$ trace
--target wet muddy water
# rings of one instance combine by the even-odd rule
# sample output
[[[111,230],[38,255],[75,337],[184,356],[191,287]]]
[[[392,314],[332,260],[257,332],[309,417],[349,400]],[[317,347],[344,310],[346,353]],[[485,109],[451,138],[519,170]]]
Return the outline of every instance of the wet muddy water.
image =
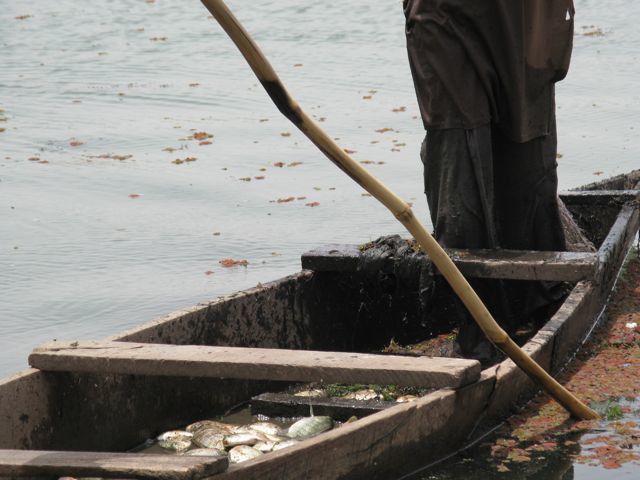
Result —
[[[170,2],[163,0],[0,2],[0,377],[25,368],[27,355],[35,345],[51,339],[92,339],[104,337],[168,312],[298,271],[301,252],[328,242],[363,243],[384,234],[405,233],[395,219],[334,166],[279,114],[225,34],[198,1]],[[415,212],[427,221],[418,148],[423,136],[405,52],[401,2],[272,0],[232,1],[228,4],[254,36],[301,105],[334,137],[403,198],[413,203]],[[640,94],[635,86],[640,70],[637,58],[639,5],[620,1],[576,0],[577,14],[574,60],[569,77],[558,87],[559,171],[561,188],[572,187],[639,167]],[[226,259],[247,260],[247,266],[225,267],[218,262]]]

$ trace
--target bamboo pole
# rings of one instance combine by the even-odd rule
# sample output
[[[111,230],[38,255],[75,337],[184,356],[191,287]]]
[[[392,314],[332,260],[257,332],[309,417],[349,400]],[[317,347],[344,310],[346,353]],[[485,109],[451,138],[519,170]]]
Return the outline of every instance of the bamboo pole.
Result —
[[[470,312],[488,339],[573,415],[582,419],[598,419],[598,414],[584,404],[561,385],[516,345],[503,329],[499,326],[480,299],[446,253],[414,215],[409,205],[389,189],[363,167],[355,161],[324,132],[315,121],[304,112],[289,94],[276,73],[257,45],[222,0],[201,0],[238,48],[261,83],[279,110],[292,122],[335,164],[374,197],[389,209],[413,236],[422,249],[426,252]]]

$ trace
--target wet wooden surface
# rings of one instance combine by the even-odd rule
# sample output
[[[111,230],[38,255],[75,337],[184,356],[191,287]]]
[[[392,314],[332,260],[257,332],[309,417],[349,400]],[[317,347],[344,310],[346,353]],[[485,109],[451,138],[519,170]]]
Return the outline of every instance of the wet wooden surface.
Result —
[[[47,476],[76,476],[108,478],[193,480],[220,473],[228,468],[228,459],[224,457],[193,457],[169,455],[136,454],[126,453],[82,452],[25,450],[0,450],[0,477]]]
[[[115,373],[120,374],[231,378],[356,384],[360,383],[440,388],[445,387],[459,387],[478,380],[481,370],[480,363],[474,360],[433,357],[417,357],[335,352],[234,347],[186,346],[121,342],[108,342],[85,341],[81,342],[51,342],[36,348],[29,358],[30,365],[41,370],[50,371]]]
[[[597,254],[589,252],[550,252],[503,250],[478,250],[446,249],[447,253],[465,276],[479,278],[561,281],[578,281],[593,278],[598,265]],[[355,272],[359,270],[361,262],[366,262],[357,245],[329,245],[305,253],[302,257],[302,268],[317,271]],[[427,257],[416,255],[402,259],[403,262],[428,262]],[[396,259],[391,255],[385,261],[385,267],[391,270]]]

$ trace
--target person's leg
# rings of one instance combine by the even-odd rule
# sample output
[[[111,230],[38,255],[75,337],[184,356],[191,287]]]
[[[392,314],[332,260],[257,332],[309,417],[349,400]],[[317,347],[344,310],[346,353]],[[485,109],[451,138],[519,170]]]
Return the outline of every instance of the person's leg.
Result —
[[[496,216],[498,224],[500,243],[503,248],[519,250],[566,251],[565,239],[557,199],[557,167],[556,152],[557,144],[555,126],[553,121],[550,134],[524,143],[505,141],[496,136],[494,143],[495,158]],[[507,288],[513,311],[518,312],[516,323],[523,323],[543,314],[565,295],[563,285],[556,282],[509,282]]]
[[[436,240],[446,248],[497,248],[497,234],[494,216],[494,181],[491,126],[487,125],[476,129],[467,130],[463,129],[429,130],[422,149],[421,157],[424,164],[425,190],[430,210]],[[490,364],[497,354],[466,309],[441,276],[437,277],[433,294],[433,301],[438,307],[438,314],[458,319],[460,328],[458,340],[462,353]],[[508,313],[508,306],[501,281],[481,279],[469,279],[472,286],[500,324],[512,317]]]
[[[436,239],[442,246],[452,248],[497,248],[497,234],[495,228],[493,205],[493,171],[491,126],[487,125],[474,129],[429,129],[422,146],[421,155],[424,166],[424,185]]]

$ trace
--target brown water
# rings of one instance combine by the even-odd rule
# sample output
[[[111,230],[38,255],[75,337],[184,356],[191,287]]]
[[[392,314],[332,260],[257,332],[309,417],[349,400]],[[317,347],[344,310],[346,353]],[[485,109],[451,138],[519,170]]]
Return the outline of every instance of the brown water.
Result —
[[[393,217],[343,175],[277,112],[238,53],[198,1],[181,2],[130,0],[0,2],[0,156],[0,376],[25,368],[27,353],[37,344],[52,339],[100,338],[179,308],[292,273],[300,268],[299,255],[310,247],[329,242],[362,243],[383,234],[404,233]],[[235,0],[228,3],[252,33],[299,102],[359,160],[373,161],[368,167],[402,197],[413,202],[416,213],[426,220],[428,211],[422,193],[419,145],[423,135],[405,53],[401,2],[256,0],[247,3]],[[577,0],[577,33],[572,71],[558,89],[560,187],[568,188],[639,167],[640,147],[635,137],[640,111],[637,16],[640,6],[619,0],[604,2]],[[248,267],[223,268],[218,262],[224,258],[248,259]],[[213,134],[208,146],[187,138],[198,131]],[[173,164],[192,156],[197,161]],[[287,196],[297,200],[276,203]]]

